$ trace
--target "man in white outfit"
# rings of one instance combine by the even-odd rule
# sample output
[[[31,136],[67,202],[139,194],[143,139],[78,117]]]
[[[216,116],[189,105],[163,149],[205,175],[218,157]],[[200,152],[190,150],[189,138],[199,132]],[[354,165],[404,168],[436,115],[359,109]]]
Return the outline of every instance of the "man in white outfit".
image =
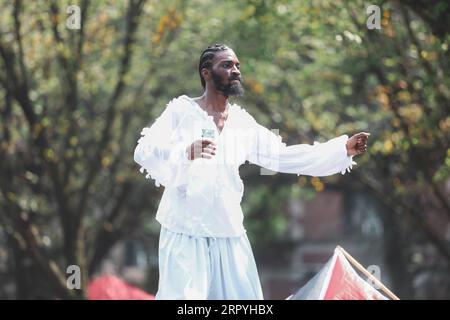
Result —
[[[279,136],[257,123],[249,113],[238,105],[229,103],[229,97],[242,94],[240,63],[234,51],[221,43],[204,49],[200,57],[199,72],[204,92],[202,96],[193,99],[185,95],[172,100],[152,125],[143,129],[134,154],[134,160],[141,165],[141,172],[147,171],[146,178],[154,178],[156,186],[164,185],[165,189],[155,217],[161,225],[159,248],[159,286],[156,299],[263,299],[260,281],[252,251],[243,224],[243,213],[240,205],[244,189],[242,181],[239,176],[239,166],[247,161],[273,171],[314,176],[326,176],[349,171],[354,163],[352,157],[366,152],[369,133],[362,132],[350,137],[343,135],[323,143],[286,145]]]

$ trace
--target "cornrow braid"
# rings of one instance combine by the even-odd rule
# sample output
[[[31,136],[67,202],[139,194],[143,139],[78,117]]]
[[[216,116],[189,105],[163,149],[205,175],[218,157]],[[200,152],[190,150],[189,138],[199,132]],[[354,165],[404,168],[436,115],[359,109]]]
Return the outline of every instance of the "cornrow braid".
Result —
[[[206,84],[204,79],[201,73],[202,69],[205,68],[210,69],[211,65],[211,62],[215,56],[216,53],[220,51],[230,50],[230,48],[224,44],[216,44],[212,46],[208,46],[201,54],[199,64],[199,73],[201,81],[202,87],[205,88]]]

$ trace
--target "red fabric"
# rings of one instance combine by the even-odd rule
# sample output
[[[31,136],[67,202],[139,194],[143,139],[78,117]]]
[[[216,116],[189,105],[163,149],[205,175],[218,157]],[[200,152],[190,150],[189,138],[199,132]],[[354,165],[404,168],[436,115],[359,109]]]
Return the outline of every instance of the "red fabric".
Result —
[[[114,276],[110,275],[106,275],[97,278],[89,283],[88,288],[88,299],[91,300],[153,300],[156,298],[154,296],[148,293],[128,284],[122,280]]]
[[[346,259],[338,253],[336,259],[334,266],[332,266],[331,275],[325,295],[323,300],[382,300],[385,298],[375,290],[366,282],[356,274],[354,270],[342,261],[342,259]]]

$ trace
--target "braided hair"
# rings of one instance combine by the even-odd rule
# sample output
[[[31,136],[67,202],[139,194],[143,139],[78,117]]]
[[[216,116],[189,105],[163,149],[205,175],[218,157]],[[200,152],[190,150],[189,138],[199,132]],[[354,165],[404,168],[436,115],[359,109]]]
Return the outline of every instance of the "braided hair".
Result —
[[[199,64],[199,73],[201,81],[202,86],[204,89],[206,85],[205,81],[201,72],[203,68],[211,69],[211,62],[215,56],[216,53],[220,51],[231,50],[229,47],[224,44],[216,44],[212,46],[208,46],[201,54]]]

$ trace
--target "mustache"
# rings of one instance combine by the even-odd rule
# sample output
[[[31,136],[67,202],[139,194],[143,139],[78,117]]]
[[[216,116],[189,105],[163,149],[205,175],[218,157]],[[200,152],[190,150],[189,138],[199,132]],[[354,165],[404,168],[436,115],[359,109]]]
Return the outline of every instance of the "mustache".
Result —
[[[239,77],[231,77],[230,76],[229,81],[237,80],[242,83],[243,79],[240,75]]]

